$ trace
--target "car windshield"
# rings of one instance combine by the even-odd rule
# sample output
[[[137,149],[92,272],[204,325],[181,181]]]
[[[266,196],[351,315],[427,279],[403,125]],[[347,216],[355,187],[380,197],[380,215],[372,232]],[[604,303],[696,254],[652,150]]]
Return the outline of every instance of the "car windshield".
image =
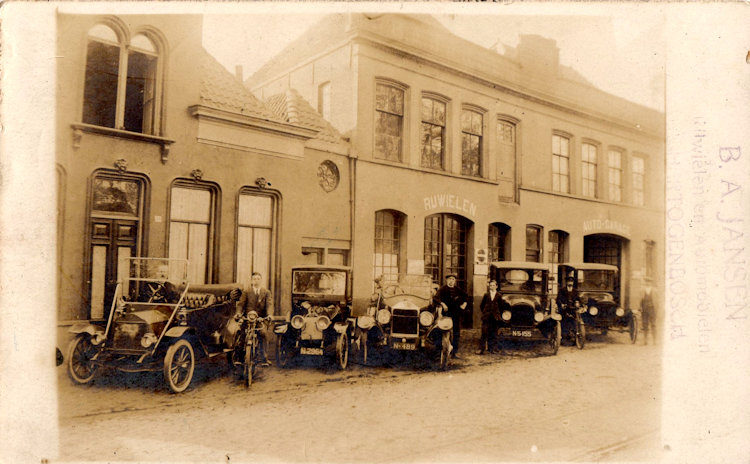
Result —
[[[344,296],[346,292],[346,283],[347,277],[345,271],[298,270],[293,272],[293,293],[296,295],[304,295],[308,297],[316,297],[332,295],[340,296]]]
[[[546,276],[544,270],[534,269],[497,269],[497,279],[499,287],[499,292],[504,293],[512,292],[519,293],[532,293],[541,294],[544,292],[546,284]]]
[[[614,290],[615,276],[615,272],[610,270],[578,270],[578,291],[601,291],[610,292]]]
[[[386,274],[381,277],[380,282],[380,286],[382,293],[385,298],[401,294],[413,295],[425,299],[430,299],[433,294],[433,287],[431,275],[415,274]]]
[[[176,303],[179,298],[179,294],[185,287],[187,283],[187,277],[188,261],[181,259],[155,258],[128,258],[129,263],[127,280],[122,282],[123,297],[132,302],[143,302],[154,303],[159,302]]]

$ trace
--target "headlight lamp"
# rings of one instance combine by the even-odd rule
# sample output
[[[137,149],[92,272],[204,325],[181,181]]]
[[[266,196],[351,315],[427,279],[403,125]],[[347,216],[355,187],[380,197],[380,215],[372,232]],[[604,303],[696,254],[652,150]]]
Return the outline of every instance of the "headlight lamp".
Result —
[[[326,316],[321,316],[317,318],[316,323],[316,327],[321,331],[325,330],[326,329],[330,326],[331,322],[331,320]]]
[[[511,312],[507,310],[504,310],[501,315],[502,319],[505,321],[509,321],[511,318]]]
[[[596,316],[597,315],[599,311],[597,307],[595,306],[590,306],[589,308],[589,312],[592,316]]]
[[[155,334],[151,332],[148,332],[141,338],[140,343],[144,348],[147,348],[153,345],[157,340],[157,338]]]
[[[299,315],[294,315],[296,316],[293,316],[290,322],[293,328],[298,330],[303,328],[305,324],[305,321],[303,316]]]
[[[620,307],[619,306],[616,310],[616,316],[621,317],[625,314],[625,313],[624,309]]]
[[[384,325],[389,323],[391,319],[391,312],[386,309],[382,309],[377,312],[377,320],[379,324]]]
[[[543,313],[539,312],[535,312],[534,316],[534,320],[537,322],[541,322],[544,318],[544,317]]]
[[[437,324],[438,327],[443,330],[449,330],[453,328],[453,321],[451,318],[447,317],[443,317],[438,319]]]
[[[249,311],[246,316],[249,322],[254,322],[258,317],[258,313],[255,311]]]
[[[375,322],[375,320],[372,316],[368,315],[364,316],[361,316],[357,318],[357,323],[358,327],[362,329],[367,330],[374,326]]]
[[[419,316],[419,321],[421,325],[426,326],[431,326],[434,321],[434,316],[431,312],[427,311],[422,311]]]

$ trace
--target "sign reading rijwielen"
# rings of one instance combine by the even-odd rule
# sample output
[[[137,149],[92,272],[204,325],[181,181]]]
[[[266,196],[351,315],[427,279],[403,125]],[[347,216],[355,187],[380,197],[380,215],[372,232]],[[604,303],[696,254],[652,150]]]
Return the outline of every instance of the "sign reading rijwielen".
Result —
[[[423,199],[425,211],[449,209],[458,211],[467,215],[474,217],[476,218],[477,206],[471,201],[458,195],[442,193],[440,194],[436,194],[426,197]]]
[[[588,220],[584,220],[583,225],[583,231],[584,235],[599,233],[609,233],[618,235],[629,238],[631,233],[630,226],[615,220],[607,219],[590,219]]]

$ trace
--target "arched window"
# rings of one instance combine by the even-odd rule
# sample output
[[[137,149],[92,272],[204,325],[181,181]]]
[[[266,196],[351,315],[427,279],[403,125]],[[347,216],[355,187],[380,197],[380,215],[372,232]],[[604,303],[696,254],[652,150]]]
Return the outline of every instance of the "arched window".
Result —
[[[160,84],[161,52],[156,42],[146,34],[138,33],[126,44],[122,34],[118,34],[111,26],[97,23],[88,33],[85,80],[82,121],[87,124],[153,135],[157,135],[160,98]]]
[[[272,193],[246,188],[240,191],[238,202],[236,265],[235,280],[244,284],[248,283],[253,272],[259,272],[262,277],[262,285],[270,289],[274,289],[272,272],[275,255],[275,236],[274,231],[277,220],[277,196]]]
[[[541,226],[528,224],[526,227],[526,262],[542,262],[542,233],[543,229]]]
[[[560,230],[551,230],[549,233],[549,263],[562,263],[567,261],[568,257],[568,239],[569,235],[567,232]]]
[[[425,273],[431,275],[435,283],[442,283],[446,275],[452,274],[456,275],[458,287],[467,290],[467,244],[469,231],[471,223],[465,219],[456,215],[442,213],[425,217],[424,232],[424,251]]]
[[[488,225],[488,257],[490,262],[497,261],[509,260],[509,248],[507,244],[510,228],[508,225],[501,223],[494,223]]]
[[[374,277],[376,278],[384,274],[398,274],[401,270],[401,254],[402,250],[401,239],[402,231],[405,220],[404,215],[396,211],[390,210],[381,210],[375,212],[374,265]]]

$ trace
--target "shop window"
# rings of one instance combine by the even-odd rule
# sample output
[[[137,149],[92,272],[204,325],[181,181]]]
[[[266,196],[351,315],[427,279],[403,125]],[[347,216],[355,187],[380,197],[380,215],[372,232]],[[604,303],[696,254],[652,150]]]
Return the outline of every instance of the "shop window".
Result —
[[[403,128],[404,104],[404,89],[392,84],[376,83],[375,141],[374,158],[397,162],[402,162]]]
[[[445,102],[433,98],[423,97],[421,109],[422,128],[421,145],[421,166],[428,168],[441,170],[444,169],[445,137],[446,113],[446,106]]]
[[[620,268],[621,264],[622,246],[622,239],[614,236],[603,234],[595,234],[584,237],[584,261],[587,262],[607,264],[613,265]]]
[[[570,193],[569,176],[569,152],[570,138],[556,134],[552,136],[552,190],[557,192],[566,193]]]
[[[270,288],[272,261],[274,254],[274,243],[273,236],[275,220],[275,197],[249,190],[240,192],[238,208],[236,269],[235,273],[237,281],[243,283],[248,282],[253,272],[259,272],[262,277],[262,284]]]
[[[179,182],[171,188],[170,203],[169,242],[169,258],[188,259],[188,282],[196,284],[203,284],[211,282],[214,238],[213,233],[213,227],[215,223],[215,212],[216,190],[209,185],[195,185]]]
[[[567,246],[569,234],[567,232],[560,230],[553,230],[549,232],[549,263],[562,263],[567,261],[568,251]]]
[[[125,43],[113,29],[103,24],[98,24],[91,29],[88,35],[82,121],[88,124],[147,134],[156,134],[158,130],[157,124],[159,108],[159,73],[161,53],[155,42],[149,37],[143,34],[136,34],[129,43]]]
[[[481,174],[481,162],[483,129],[483,115],[476,111],[465,109],[462,112],[461,122],[462,138],[462,157],[461,174],[469,176],[479,177]]]
[[[325,82],[318,87],[318,113],[326,120],[330,122],[331,112],[331,86],[330,82]]]
[[[401,245],[401,239],[404,217],[400,212],[389,210],[383,210],[375,212],[374,262],[374,274],[375,278],[385,274],[399,274],[402,269],[400,265]]]
[[[615,150],[609,150],[608,155],[608,171],[609,201],[619,202],[622,201],[622,152]]]
[[[644,206],[644,178],[645,174],[644,159],[640,157],[634,156],[632,159],[632,201],[635,206]]]
[[[453,274],[457,276],[457,284],[460,288],[467,289],[467,282],[466,259],[469,224],[466,220],[458,216],[449,214],[437,214],[425,217],[424,234],[424,251],[425,273],[431,275],[435,283],[442,283],[446,275]]]
[[[510,227],[502,223],[494,223],[488,225],[488,257],[490,262],[497,261],[504,261],[510,259],[506,251],[510,248],[506,246],[509,235]]]
[[[582,188],[581,192],[584,196],[596,198],[597,184],[597,148],[595,145],[583,142],[581,150],[581,172]]]
[[[542,262],[542,227],[535,225],[526,225],[526,262]]]

